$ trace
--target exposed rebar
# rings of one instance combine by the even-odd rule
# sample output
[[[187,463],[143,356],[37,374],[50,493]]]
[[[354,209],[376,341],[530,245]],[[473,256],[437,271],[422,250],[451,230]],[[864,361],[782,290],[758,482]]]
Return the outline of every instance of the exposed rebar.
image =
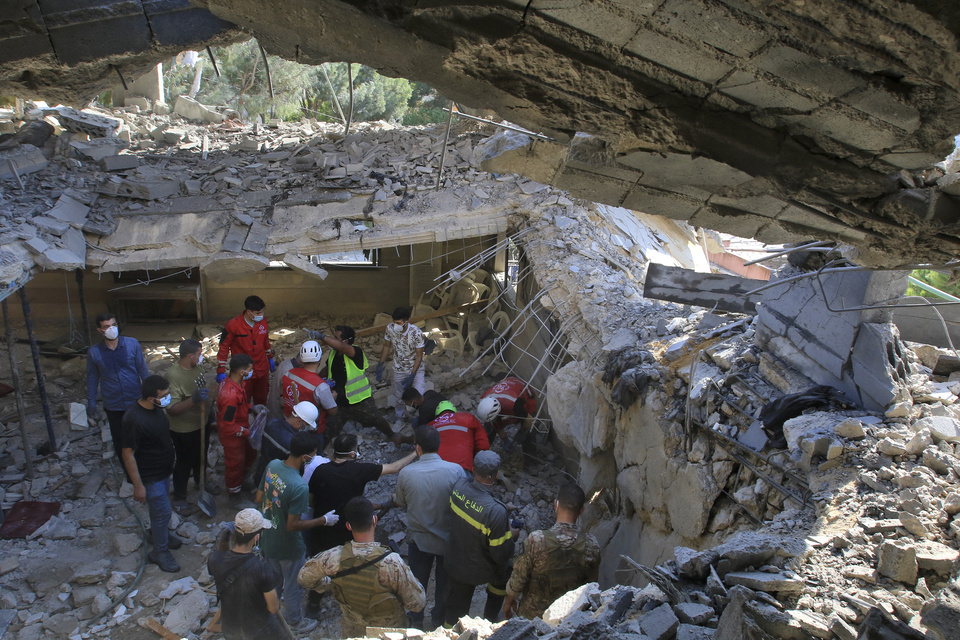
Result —
[[[25,465],[27,477],[32,480],[35,474],[33,462],[33,453],[29,445],[29,439],[27,429],[26,411],[23,396],[20,380],[19,370],[15,355],[16,337],[12,324],[9,319],[8,306],[5,298],[0,303],[2,307],[10,366],[11,378],[15,396],[16,404],[20,425],[20,431],[25,458]]]
[[[18,292],[21,302],[23,317],[28,336],[37,379],[38,388],[50,446],[51,452],[56,451],[56,436],[54,430],[48,396],[46,391],[44,374],[41,366],[39,349],[34,331],[29,302],[25,292],[25,288],[21,287]],[[29,456],[29,452],[24,452]]]
[[[446,126],[444,139],[439,162],[437,183],[435,189],[436,190],[440,189],[442,182],[442,177],[443,167],[452,123],[452,119],[454,112],[454,102],[451,98]]]

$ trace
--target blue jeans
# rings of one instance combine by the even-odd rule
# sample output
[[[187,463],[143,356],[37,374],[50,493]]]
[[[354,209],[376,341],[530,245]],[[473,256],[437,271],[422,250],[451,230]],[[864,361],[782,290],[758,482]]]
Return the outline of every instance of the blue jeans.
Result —
[[[304,594],[304,588],[298,584],[298,575],[305,563],[305,555],[301,554],[298,558],[282,560],[268,559],[281,574],[283,578],[283,583],[279,593],[283,601],[283,614],[288,624],[292,627],[300,623],[303,617],[302,601]]]
[[[168,551],[168,545],[169,525],[172,511],[168,493],[169,478],[157,481],[144,483],[144,487],[146,494],[146,500],[149,510],[154,551]]]
[[[431,612],[432,623],[434,628],[443,625],[445,612],[447,588],[447,575],[444,569],[443,560],[443,555],[433,554],[420,550],[412,540],[408,540],[408,553],[407,558],[411,571],[426,591],[433,566],[436,561],[434,606]],[[422,628],[424,617],[424,612],[409,612],[408,615],[414,628]]]

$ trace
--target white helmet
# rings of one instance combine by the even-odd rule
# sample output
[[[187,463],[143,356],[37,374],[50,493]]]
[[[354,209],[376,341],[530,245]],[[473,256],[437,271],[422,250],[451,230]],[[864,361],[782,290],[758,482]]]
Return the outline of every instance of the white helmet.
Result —
[[[306,424],[310,430],[315,430],[317,426],[316,423],[319,413],[318,408],[312,403],[308,401],[302,401],[293,407],[292,414],[296,416],[306,423]]]
[[[321,348],[318,342],[313,340],[310,340],[303,343],[299,355],[299,360],[303,363],[311,363],[320,362],[321,358]]]
[[[501,410],[501,406],[499,400],[495,398],[488,397],[481,400],[477,408],[477,416],[480,421],[484,423],[491,421],[498,416]]]

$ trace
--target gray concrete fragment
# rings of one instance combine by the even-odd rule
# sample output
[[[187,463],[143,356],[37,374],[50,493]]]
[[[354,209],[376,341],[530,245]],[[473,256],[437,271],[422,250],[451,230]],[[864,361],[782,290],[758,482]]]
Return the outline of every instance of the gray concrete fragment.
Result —
[[[174,105],[173,112],[189,120],[211,123],[220,123],[225,121],[224,115],[184,95],[180,95],[177,99]]]
[[[680,624],[677,629],[676,640],[713,640],[717,634],[715,629],[687,624]]]
[[[70,147],[80,159],[87,159],[99,162],[105,158],[118,155],[124,149],[128,146],[126,142],[119,138],[97,138],[88,141],[76,140],[70,142]]]
[[[638,621],[643,632],[653,640],[666,640],[674,636],[679,625],[679,621],[669,604],[664,604],[647,612],[640,617]]]
[[[201,265],[201,270],[206,276],[219,283],[224,283],[247,277],[266,269],[269,265],[269,259],[262,256],[245,253],[227,253],[221,252]]]
[[[55,110],[56,116],[62,127],[69,131],[87,134],[94,138],[106,138],[116,136],[123,122],[122,120],[87,110],[78,111],[69,107],[61,107]]]
[[[907,584],[914,584],[917,578],[918,566],[915,548],[891,541],[881,543],[879,550],[878,572],[882,575]]]
[[[100,164],[102,170],[107,171],[118,171],[132,169],[139,167],[140,163],[138,156],[130,154],[119,154],[121,155],[109,156],[101,159]]]
[[[283,256],[283,262],[295,271],[306,275],[324,280],[328,274],[326,270],[313,263],[309,260],[301,256],[294,254],[288,253]]]
[[[683,623],[695,625],[702,625],[715,616],[715,612],[712,607],[696,603],[681,603],[674,606],[674,612],[679,620]]]
[[[176,194],[179,190],[179,182],[175,180],[153,179],[120,179],[112,177],[98,185],[97,190],[101,193],[138,199],[155,200]]]
[[[210,610],[206,595],[201,589],[195,589],[185,594],[172,608],[162,624],[167,628],[180,636],[185,636],[199,629],[202,620]]]
[[[80,257],[68,249],[56,248],[50,248],[43,254],[36,256],[35,260],[42,268],[49,269],[67,270],[71,271],[85,266],[85,258]]]
[[[14,179],[14,169],[17,175],[21,176],[41,170],[47,165],[47,160],[39,149],[31,145],[23,144],[16,148],[7,150],[0,150],[0,180]]]
[[[725,583],[730,586],[737,585],[770,593],[780,592],[793,593],[802,591],[805,583],[800,578],[781,573],[770,573],[754,571],[728,573],[724,577]]]

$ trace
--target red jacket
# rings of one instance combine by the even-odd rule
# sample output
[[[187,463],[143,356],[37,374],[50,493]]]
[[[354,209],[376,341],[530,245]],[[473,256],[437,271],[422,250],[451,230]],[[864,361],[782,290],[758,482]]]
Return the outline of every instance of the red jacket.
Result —
[[[500,401],[501,409],[500,416],[493,422],[496,428],[520,422],[528,416],[534,415],[536,411],[536,397],[532,388],[527,386],[523,380],[515,377],[507,377],[486,391],[480,398],[493,397]]]
[[[304,401],[310,402],[318,408],[319,414],[316,422],[317,426],[317,433],[324,433],[326,425],[327,410],[319,405],[314,393],[318,386],[327,382],[321,375],[298,367],[292,369],[281,377],[283,410],[285,417],[289,418],[295,405]]]
[[[250,356],[254,362],[254,377],[266,376],[270,373],[269,360],[273,355],[269,339],[267,322],[263,320],[250,326],[242,314],[227,322],[221,335],[220,345],[217,357],[218,363],[217,373],[225,373],[230,356],[242,353]]]
[[[242,384],[238,384],[228,377],[221,385],[216,400],[216,413],[219,433],[231,436],[249,436],[249,413],[251,405],[251,401]]]
[[[483,426],[473,414],[466,412],[451,412],[447,411],[430,423],[440,433],[441,442],[438,454],[444,460],[458,464],[469,472],[473,472],[473,459],[477,452],[490,449],[488,438]]]

